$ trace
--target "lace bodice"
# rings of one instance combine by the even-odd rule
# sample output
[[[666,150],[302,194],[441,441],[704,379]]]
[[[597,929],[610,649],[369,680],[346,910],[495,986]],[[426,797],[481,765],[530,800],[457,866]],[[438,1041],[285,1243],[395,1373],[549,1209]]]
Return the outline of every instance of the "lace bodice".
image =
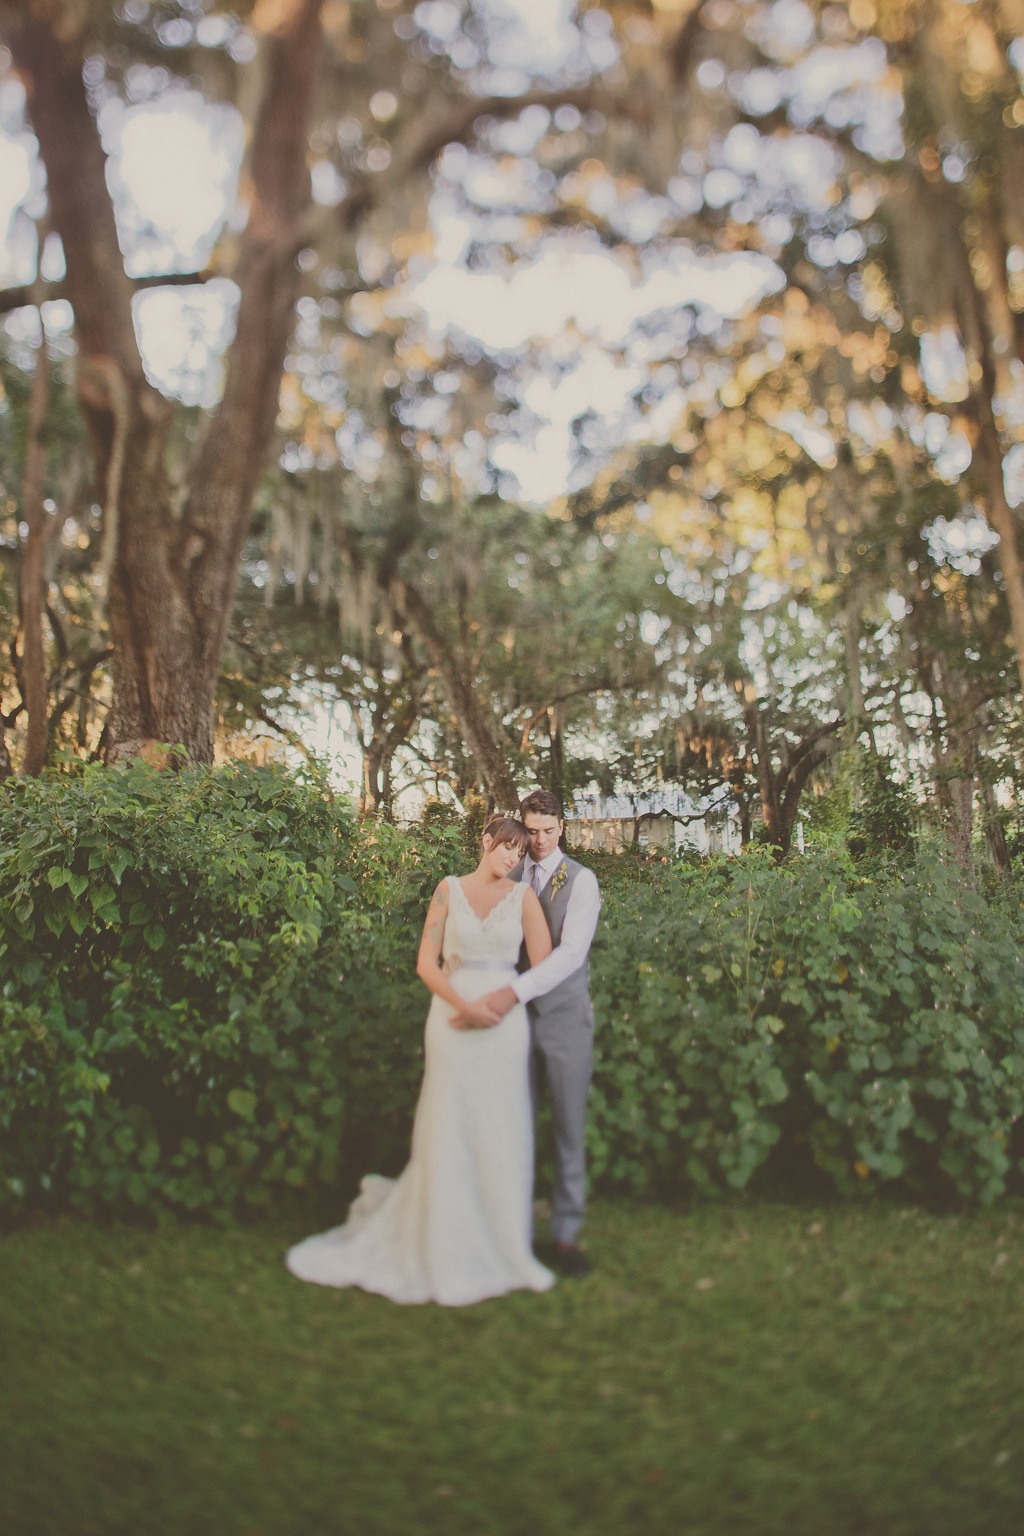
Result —
[[[475,965],[487,964],[499,968],[515,968],[523,939],[522,906],[526,886],[520,882],[512,882],[510,890],[482,920],[476,915],[457,877],[450,875],[447,879],[449,891],[449,907],[442,948],[446,969],[455,970],[460,963],[471,962]]]

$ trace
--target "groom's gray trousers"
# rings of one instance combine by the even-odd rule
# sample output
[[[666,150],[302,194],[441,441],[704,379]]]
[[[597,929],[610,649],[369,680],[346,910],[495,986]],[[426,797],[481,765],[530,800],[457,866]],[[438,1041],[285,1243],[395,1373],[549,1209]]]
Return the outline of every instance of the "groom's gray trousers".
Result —
[[[537,1015],[536,1008],[545,998],[528,1005],[531,1027],[531,1080],[535,1119],[541,1062],[545,1073],[552,1110],[555,1167],[551,1226],[552,1236],[557,1242],[576,1243],[584,1219],[586,1192],[585,1121],[586,1105],[593,1064],[593,1014],[587,994],[562,1010]]]
[[[585,1116],[593,1059],[594,1016],[589,993],[589,967],[586,963],[552,990],[527,1004],[531,1033],[531,1083],[535,1121],[541,1065],[546,1076],[553,1117],[555,1165],[551,1229],[555,1241],[575,1244],[583,1223],[586,1197]],[[572,887],[582,866],[565,857],[565,877],[553,892],[554,879],[541,894],[540,901],[555,946],[559,944]],[[524,950],[520,968],[529,965]]]

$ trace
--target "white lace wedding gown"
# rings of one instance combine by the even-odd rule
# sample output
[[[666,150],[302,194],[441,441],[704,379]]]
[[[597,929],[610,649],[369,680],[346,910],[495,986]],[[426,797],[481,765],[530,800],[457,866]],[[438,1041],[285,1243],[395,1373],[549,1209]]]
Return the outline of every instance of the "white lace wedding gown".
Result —
[[[345,1225],[309,1238],[287,1252],[286,1266],[300,1279],[327,1286],[356,1286],[400,1302],[461,1306],[521,1288],[546,1291],[556,1277],[533,1257],[531,1246],[533,1140],[528,1075],[529,1031],[525,1008],[519,1003],[493,1028],[462,1031],[450,1027],[451,1005],[435,995],[426,1021],[424,1077],[414,1123],[410,1161],[397,1180],[366,1176]],[[449,905],[442,949],[450,979],[459,994],[472,1000],[509,983],[522,942],[522,903],[525,886],[517,882],[485,919],[478,919],[457,877],[448,877]]]

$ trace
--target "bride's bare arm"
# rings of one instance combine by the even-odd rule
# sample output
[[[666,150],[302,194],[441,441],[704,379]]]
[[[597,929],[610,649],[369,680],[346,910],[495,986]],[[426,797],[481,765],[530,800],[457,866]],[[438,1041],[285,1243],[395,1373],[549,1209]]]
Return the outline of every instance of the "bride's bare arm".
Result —
[[[448,886],[443,880],[436,888],[427,913],[419,947],[416,968],[417,974],[431,992],[451,1004],[457,1010],[450,1022],[452,1026],[459,1029],[488,1027],[497,1022],[493,1010],[486,1006],[484,1000],[469,1002],[456,991],[441,967],[440,957],[448,911]]]

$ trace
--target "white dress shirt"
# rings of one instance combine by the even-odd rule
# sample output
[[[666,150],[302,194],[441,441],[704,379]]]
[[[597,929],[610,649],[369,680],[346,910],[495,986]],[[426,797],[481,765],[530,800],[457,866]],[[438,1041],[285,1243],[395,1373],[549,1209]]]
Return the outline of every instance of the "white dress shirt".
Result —
[[[547,958],[521,975],[511,984],[519,1001],[525,1003],[546,994],[582,967],[586,960],[596,929],[601,903],[598,883],[592,871],[581,866],[570,890],[560,942]],[[541,873],[541,890],[545,888],[564,858],[561,848],[557,848],[537,865]],[[535,861],[527,853],[522,874],[523,881],[531,885]]]

